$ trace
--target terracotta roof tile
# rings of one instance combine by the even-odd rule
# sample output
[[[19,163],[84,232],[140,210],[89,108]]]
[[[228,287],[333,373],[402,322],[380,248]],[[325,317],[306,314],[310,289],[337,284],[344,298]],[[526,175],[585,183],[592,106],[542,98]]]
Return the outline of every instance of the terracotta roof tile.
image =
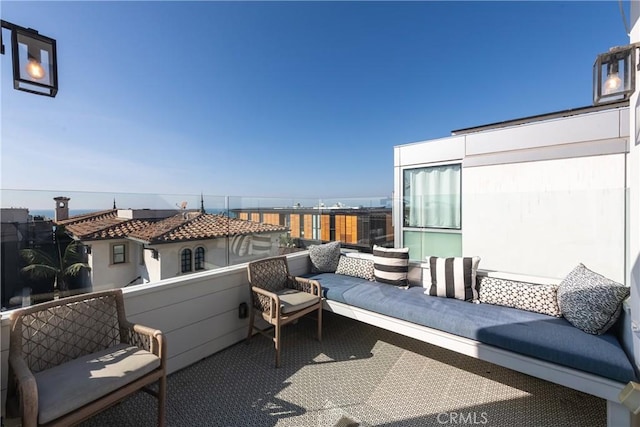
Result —
[[[92,221],[100,218],[107,217],[117,217],[117,210],[113,209],[107,210],[94,212],[77,215],[71,216],[68,219],[57,221],[56,225],[63,225],[85,221]]]
[[[277,231],[287,231],[286,227],[243,220],[219,215],[195,213],[179,214],[154,223],[129,235],[131,237],[143,240],[152,243],[167,243],[179,241],[212,239],[230,235],[259,233]]]
[[[198,212],[185,212],[162,219],[132,219],[118,218],[116,210],[111,210],[82,215],[58,222],[59,225],[64,225],[67,231],[80,240],[98,240],[130,237],[150,243],[168,243],[181,241],[209,239],[235,235],[281,231],[287,231],[286,227],[255,222],[219,215],[205,214]]]
[[[110,211],[98,212],[94,214],[88,214],[58,222],[57,225],[63,225],[65,229],[77,238],[81,240],[98,240],[114,238],[123,238],[128,236],[132,232],[146,227],[154,221],[145,219],[140,220],[136,219],[132,220],[117,217],[117,210]]]

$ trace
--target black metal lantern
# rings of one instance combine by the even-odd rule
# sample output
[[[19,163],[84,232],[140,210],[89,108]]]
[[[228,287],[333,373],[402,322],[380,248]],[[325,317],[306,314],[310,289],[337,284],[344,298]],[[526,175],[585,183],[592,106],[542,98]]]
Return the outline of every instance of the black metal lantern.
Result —
[[[36,30],[24,28],[2,20],[2,27],[11,30],[11,41],[14,85],[15,89],[46,96],[55,97],[58,89],[56,42],[54,39],[40,35]]]
[[[629,99],[635,88],[635,71],[636,57],[635,53],[638,46],[634,45],[611,48],[608,52],[599,54],[594,64],[593,77],[594,81],[593,94],[593,101],[594,105],[625,100]]]

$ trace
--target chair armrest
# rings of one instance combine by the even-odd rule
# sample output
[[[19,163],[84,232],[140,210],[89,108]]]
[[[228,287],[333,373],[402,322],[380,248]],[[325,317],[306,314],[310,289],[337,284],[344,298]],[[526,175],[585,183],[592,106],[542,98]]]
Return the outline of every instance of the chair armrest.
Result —
[[[124,342],[143,348],[159,357],[161,359],[161,363],[164,364],[164,360],[166,357],[166,342],[163,333],[159,330],[140,324],[136,324],[126,321],[123,325],[125,328],[126,335],[123,339]]]
[[[272,292],[266,290],[260,287],[252,286],[252,291],[258,294],[258,296],[263,296],[269,298],[269,318],[276,318],[280,316],[280,299],[278,295]],[[263,309],[263,312],[266,312],[266,308],[261,302],[260,304]]]
[[[33,374],[25,361],[22,357],[15,355],[10,355],[9,360],[9,364],[17,383],[17,389],[19,396],[19,411],[22,418],[22,427],[37,426],[38,414],[38,394],[37,383]],[[13,378],[9,378],[8,381],[13,381]]]
[[[290,281],[295,287],[295,289],[316,295],[322,297],[322,289],[321,284],[317,280],[294,276],[289,276]]]

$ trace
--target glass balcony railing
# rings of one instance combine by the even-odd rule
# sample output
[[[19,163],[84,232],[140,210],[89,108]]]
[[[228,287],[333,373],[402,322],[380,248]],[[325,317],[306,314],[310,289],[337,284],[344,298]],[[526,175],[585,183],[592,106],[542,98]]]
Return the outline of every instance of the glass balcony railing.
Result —
[[[339,240],[345,248],[370,251],[374,244],[393,246],[394,239],[390,199],[386,197],[338,199],[284,198],[259,198],[209,195],[104,193],[25,190],[1,190],[1,222],[2,310],[46,301],[59,296],[104,289],[132,286],[234,265],[265,257],[305,250],[309,245]]]
[[[370,252],[374,245],[408,247],[412,263],[425,263],[428,256],[477,256],[481,258],[480,268],[535,276],[564,277],[572,266],[580,262],[623,284],[630,261],[627,248],[628,194],[624,189],[591,189],[579,191],[468,192],[462,195],[459,228],[434,227],[433,218],[445,218],[448,211],[442,203],[432,210],[429,202],[415,197],[409,201],[383,197],[318,199],[306,198],[268,198],[183,194],[146,194],[1,190],[1,307],[6,309],[47,300],[60,295],[145,284],[240,264],[265,257],[292,253],[323,242],[340,241],[343,248]],[[400,226],[394,230],[394,215]]]

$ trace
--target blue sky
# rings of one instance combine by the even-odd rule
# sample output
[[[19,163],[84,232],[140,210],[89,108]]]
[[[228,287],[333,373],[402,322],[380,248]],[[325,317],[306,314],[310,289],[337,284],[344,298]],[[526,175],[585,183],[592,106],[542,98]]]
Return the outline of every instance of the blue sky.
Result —
[[[1,18],[57,39],[60,88],[56,98],[41,97],[13,90],[9,51],[2,57],[1,98],[1,188],[67,192],[144,193],[327,198],[331,197],[390,196],[393,188],[393,146],[450,135],[451,130],[590,105],[592,97],[592,66],[597,54],[629,40],[616,2],[121,2],[1,2]],[[9,46],[9,32],[3,31],[5,46]]]

